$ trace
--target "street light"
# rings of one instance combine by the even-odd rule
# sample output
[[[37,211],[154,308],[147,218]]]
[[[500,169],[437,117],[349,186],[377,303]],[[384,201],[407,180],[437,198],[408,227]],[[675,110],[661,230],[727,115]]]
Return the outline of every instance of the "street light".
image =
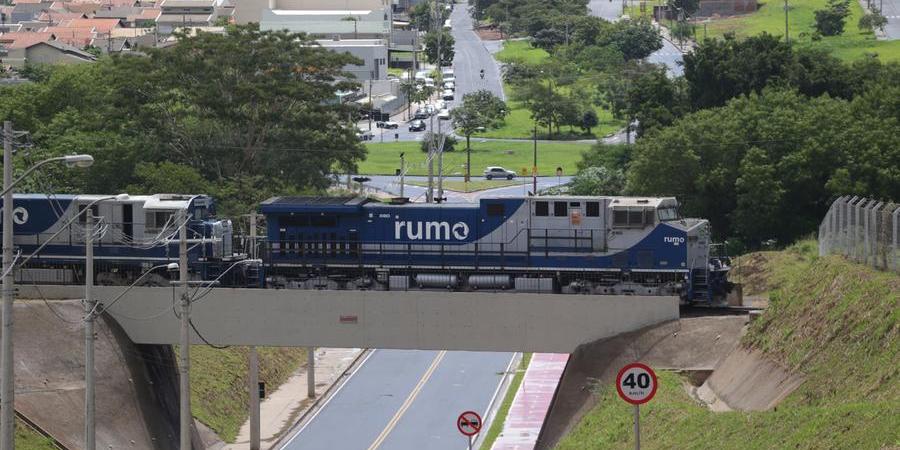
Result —
[[[13,180],[12,135],[13,135],[12,122],[4,121],[3,188],[2,194],[3,200],[2,223],[2,266],[4,275],[2,281],[2,316],[3,326],[0,335],[2,346],[0,353],[0,448],[13,450],[15,437],[14,382],[13,346],[13,309],[15,284],[12,268],[13,263],[14,229],[13,209],[14,211],[13,188],[18,182],[38,168],[46,164],[57,161],[64,162],[70,167],[86,167],[92,164],[93,158],[89,155],[74,155],[52,158],[39,162],[27,170],[17,179]]]

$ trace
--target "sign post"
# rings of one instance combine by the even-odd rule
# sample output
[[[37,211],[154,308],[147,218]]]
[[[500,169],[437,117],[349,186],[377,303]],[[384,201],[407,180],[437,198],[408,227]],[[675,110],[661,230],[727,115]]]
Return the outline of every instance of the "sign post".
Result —
[[[640,423],[639,425],[640,413],[639,406],[650,401],[654,397],[658,387],[658,380],[653,370],[647,365],[640,363],[632,363],[623,367],[619,372],[616,379],[616,386],[619,396],[625,401],[634,405],[634,419],[635,449],[640,450]]]
[[[483,424],[480,415],[473,411],[466,411],[459,415],[457,422],[457,426],[460,432],[468,438],[468,449],[472,450],[473,438],[480,430]]]

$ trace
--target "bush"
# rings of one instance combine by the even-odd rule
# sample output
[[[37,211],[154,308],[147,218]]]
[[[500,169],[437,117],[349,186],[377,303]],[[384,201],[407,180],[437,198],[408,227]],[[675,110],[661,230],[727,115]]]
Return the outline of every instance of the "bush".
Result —
[[[878,10],[874,10],[873,12],[865,14],[858,20],[858,29],[865,31],[872,32],[877,29],[883,31],[888,22],[886,17]]]
[[[815,29],[824,36],[834,36],[842,34],[844,30],[845,20],[850,13],[849,6],[849,0],[829,0],[827,9],[820,10],[815,10]]]
[[[424,138],[421,142],[420,148],[422,152],[428,152],[432,137],[434,137],[436,150],[439,149],[441,136],[444,138],[444,143],[443,152],[453,152],[458,142],[456,138],[444,133],[433,133],[429,131],[425,133]]]

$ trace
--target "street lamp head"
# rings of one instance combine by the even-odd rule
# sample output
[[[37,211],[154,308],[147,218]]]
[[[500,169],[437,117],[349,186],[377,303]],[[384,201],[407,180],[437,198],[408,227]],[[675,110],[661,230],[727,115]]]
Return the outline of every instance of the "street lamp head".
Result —
[[[129,194],[125,193],[121,193],[115,196],[115,200],[120,201],[128,200],[130,198]]]
[[[76,155],[67,155],[63,157],[64,163],[69,167],[75,167],[84,168],[89,167],[93,164],[94,160],[91,155],[83,154]]]
[[[169,263],[166,267],[168,272],[175,272],[179,270],[179,264],[177,263]]]

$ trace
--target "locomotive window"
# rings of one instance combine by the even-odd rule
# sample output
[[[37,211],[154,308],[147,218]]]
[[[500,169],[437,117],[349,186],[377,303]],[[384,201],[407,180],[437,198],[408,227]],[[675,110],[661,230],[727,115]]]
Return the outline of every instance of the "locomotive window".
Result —
[[[628,222],[629,226],[638,226],[643,224],[643,210],[628,210]]]
[[[623,209],[613,209],[613,226],[618,227],[628,227],[628,211]]]
[[[535,203],[535,216],[549,216],[549,206],[548,202],[544,201],[539,201]]]
[[[159,211],[151,211],[146,213],[145,218],[145,228],[149,231],[157,231],[165,226],[171,219],[173,213],[169,212]]]
[[[561,201],[562,202],[554,202],[554,216],[559,217],[565,217],[568,215],[567,206],[567,202]]]
[[[644,212],[644,223],[647,224],[651,224],[655,223],[655,210],[653,209],[645,209]]]
[[[577,208],[581,206],[580,203],[581,202],[570,202],[569,206],[575,208]]]
[[[317,227],[333,227],[337,226],[337,218],[333,216],[315,216],[311,218],[311,225]]]
[[[667,207],[658,209],[658,216],[660,221],[678,220],[678,214],[676,208],[672,207]]]
[[[599,202],[587,202],[586,205],[586,216],[589,217],[599,217]]]
[[[87,217],[87,213],[83,213],[87,205],[79,205],[79,212],[78,221],[83,224],[86,223]],[[91,205],[91,213],[95,218],[99,216],[99,212],[98,205]]]
[[[504,216],[505,213],[503,204],[488,204],[486,208],[487,208],[487,216]]]

